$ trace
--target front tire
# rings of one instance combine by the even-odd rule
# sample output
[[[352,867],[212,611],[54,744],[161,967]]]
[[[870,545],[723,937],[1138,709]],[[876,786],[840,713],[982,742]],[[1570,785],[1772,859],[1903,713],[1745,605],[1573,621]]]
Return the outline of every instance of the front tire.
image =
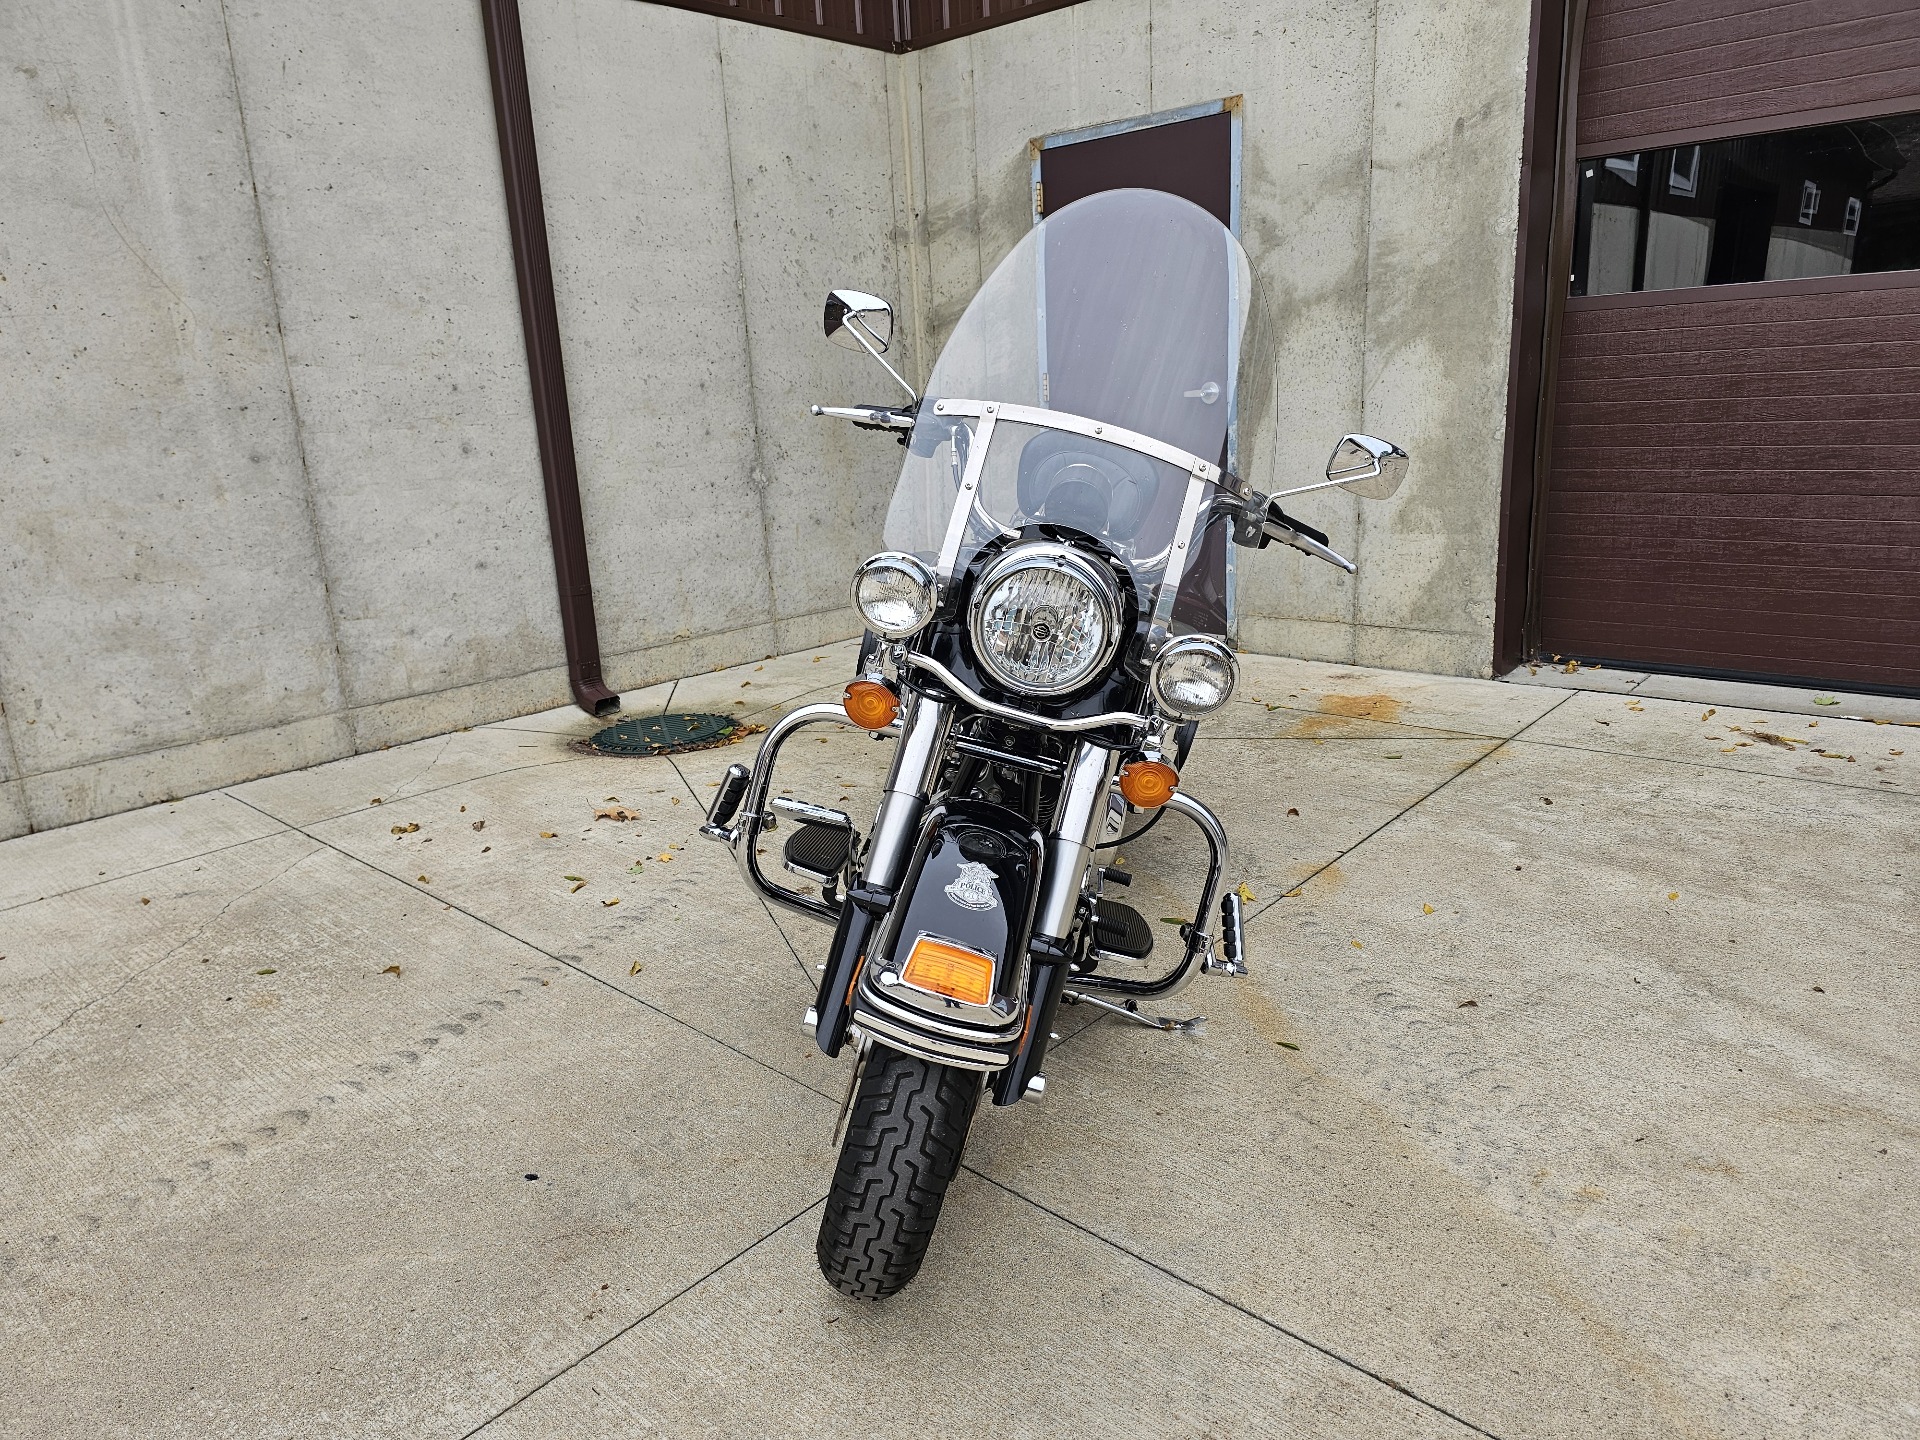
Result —
[[[853,1298],[879,1300],[899,1292],[915,1277],[922,1263],[950,1183],[959,1166],[965,1140],[981,1090],[981,1075],[925,1061],[876,1045],[871,1049],[856,1095],[815,1248],[822,1274],[839,1292]]]

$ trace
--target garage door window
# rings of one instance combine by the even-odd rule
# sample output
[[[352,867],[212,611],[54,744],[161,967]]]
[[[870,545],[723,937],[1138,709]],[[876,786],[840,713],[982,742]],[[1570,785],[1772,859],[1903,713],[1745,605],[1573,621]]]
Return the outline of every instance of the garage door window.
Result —
[[[1572,289],[1575,296],[1867,273],[1920,268],[1920,112],[1581,161]]]

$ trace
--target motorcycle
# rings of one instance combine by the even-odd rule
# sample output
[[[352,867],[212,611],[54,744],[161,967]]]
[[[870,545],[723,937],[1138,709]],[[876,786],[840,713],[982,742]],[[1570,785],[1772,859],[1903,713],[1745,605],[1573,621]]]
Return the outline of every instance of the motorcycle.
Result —
[[[877,1300],[898,1292],[918,1273],[983,1093],[998,1107],[1045,1095],[1047,1055],[1061,1003],[1088,1005],[1163,1031],[1199,1026],[1146,1013],[1201,973],[1247,974],[1241,894],[1223,887],[1229,840],[1215,812],[1179,784],[1199,723],[1227,703],[1235,687],[1233,548],[1284,544],[1353,573],[1322,532],[1280,508],[1283,497],[1330,486],[1378,499],[1396,491],[1409,461],[1396,445],[1362,434],[1342,438],[1321,481],[1268,495],[1252,488],[1274,428],[1271,336],[1245,251],[1208,212],[1164,192],[1120,189],[1084,198],[1034,226],[981,287],[942,350],[923,398],[884,358],[894,330],[891,306],[862,291],[834,290],[825,307],[827,337],[871,354],[909,394],[906,405],[813,406],[815,412],[895,435],[906,451],[879,552],[856,568],[850,592],[868,633],[841,703],[804,705],[770,726],[753,765],[728,767],[701,831],[730,847],[757,893],[833,927],[816,998],[803,1020],[826,1055],[857,1052],[835,1136],[840,1155],[815,1246],[822,1275],[844,1295]],[[772,791],[781,748],[803,728],[850,725],[896,742],[880,802],[864,832],[847,812]],[[1156,964],[1148,922],[1114,893],[1134,880],[1116,861],[1123,847],[1169,812],[1190,822],[1205,853],[1204,881],[1172,956]],[[762,836],[791,820],[781,861],[820,893],[774,881],[760,865]]]

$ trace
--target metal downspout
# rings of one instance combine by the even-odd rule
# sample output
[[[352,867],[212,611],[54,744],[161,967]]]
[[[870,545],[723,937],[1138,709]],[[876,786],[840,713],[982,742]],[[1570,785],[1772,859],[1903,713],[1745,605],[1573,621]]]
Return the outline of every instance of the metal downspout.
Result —
[[[542,470],[570,686],[577,705],[595,716],[618,710],[620,701],[603,680],[584,527],[530,103],[518,0],[480,0]]]

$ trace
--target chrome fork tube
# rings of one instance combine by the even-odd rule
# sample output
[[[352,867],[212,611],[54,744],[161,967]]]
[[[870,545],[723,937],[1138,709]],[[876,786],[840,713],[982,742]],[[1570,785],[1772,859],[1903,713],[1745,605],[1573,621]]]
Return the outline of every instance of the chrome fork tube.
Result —
[[[1119,758],[1118,752],[1084,741],[1077,743],[1067,769],[1051,836],[1046,874],[1033,925],[1033,936],[1057,943],[1064,942],[1072,929],[1088,868],[1107,815],[1106,799]]]
[[[937,782],[953,720],[953,704],[916,694],[912,697],[883,797],[877,812],[864,867],[864,886],[870,890],[891,891],[899,884],[902,869],[913,848],[927,799]]]

